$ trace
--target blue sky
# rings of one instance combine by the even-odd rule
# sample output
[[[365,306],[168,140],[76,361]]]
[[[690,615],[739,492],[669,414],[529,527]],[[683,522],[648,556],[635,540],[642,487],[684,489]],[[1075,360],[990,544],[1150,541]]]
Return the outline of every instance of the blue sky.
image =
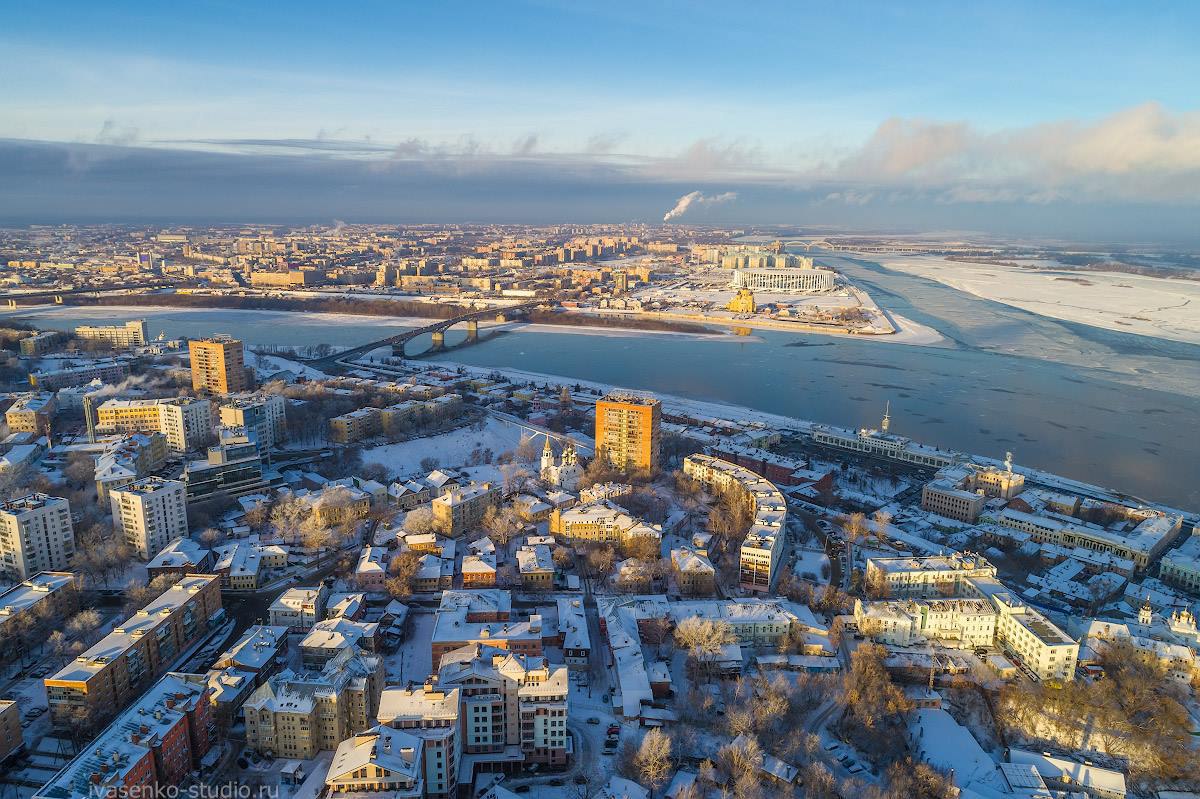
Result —
[[[1037,208],[1073,206],[1063,217],[1084,217],[1081,207],[1127,219],[1130,207],[1161,209],[1158,225],[1172,225],[1200,205],[1200,5],[1106,3],[626,3],[597,3],[330,3],[40,4],[7,11],[0,33],[0,178],[22,176],[16,199],[0,203],[0,216],[53,212],[53,193],[73,184],[77,198],[56,207],[63,213],[101,212],[124,187],[146,186],[161,213],[197,214],[199,206],[176,195],[203,154],[285,184],[264,188],[259,206],[265,217],[281,210],[271,192],[287,193],[286,172],[315,175],[306,212],[316,217],[358,210],[343,196],[365,183],[378,211],[403,217],[417,208],[406,190],[447,177],[446,210],[470,219],[492,217],[506,185],[531,193],[510,203],[539,219],[575,213],[617,220],[659,216],[687,191],[737,192],[735,202],[696,206],[695,220],[971,227],[999,214],[985,229],[1021,228]],[[538,187],[557,197],[539,210]],[[207,176],[195,175],[204,190],[220,193]]]

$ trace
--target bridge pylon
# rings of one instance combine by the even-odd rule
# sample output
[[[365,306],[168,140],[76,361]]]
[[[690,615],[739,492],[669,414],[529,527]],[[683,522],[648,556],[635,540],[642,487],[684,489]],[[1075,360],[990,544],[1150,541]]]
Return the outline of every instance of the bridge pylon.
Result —
[[[469,342],[473,342],[478,340],[478,319],[471,319],[466,322],[466,334],[467,332],[466,340]]]
[[[64,301],[62,295],[54,295],[54,304],[62,305]]]
[[[16,300],[11,298],[7,300],[7,307],[16,309],[17,305]]]
[[[437,330],[432,332],[432,349],[436,350],[440,350],[444,349],[445,332],[442,330]]]

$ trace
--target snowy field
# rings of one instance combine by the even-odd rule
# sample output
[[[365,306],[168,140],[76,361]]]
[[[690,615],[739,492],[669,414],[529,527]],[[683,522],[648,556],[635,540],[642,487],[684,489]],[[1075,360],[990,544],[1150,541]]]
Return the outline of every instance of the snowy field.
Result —
[[[380,463],[398,475],[414,474],[421,471],[420,462],[426,458],[436,459],[439,467],[454,467],[467,464],[474,450],[491,450],[493,458],[504,452],[515,450],[521,442],[524,431],[517,426],[489,417],[481,431],[472,426],[462,428],[443,434],[397,443],[365,448],[361,451],[363,464]]]
[[[1105,329],[1200,344],[1200,282],[1109,272],[1084,272],[1024,269],[999,265],[957,262],[934,256],[891,256],[877,260],[885,267],[936,281],[960,291],[1052,318],[1091,325]]]

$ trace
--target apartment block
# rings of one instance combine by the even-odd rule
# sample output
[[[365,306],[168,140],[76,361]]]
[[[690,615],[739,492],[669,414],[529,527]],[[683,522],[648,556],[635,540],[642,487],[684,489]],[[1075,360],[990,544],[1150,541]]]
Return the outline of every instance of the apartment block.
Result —
[[[379,723],[421,738],[423,751],[422,774],[427,799],[449,799],[457,795],[460,766],[463,754],[460,726],[460,689],[454,688],[443,690],[428,680],[423,686],[414,688],[388,687],[381,694],[378,715]]]
[[[567,729],[569,681],[567,666],[549,664],[545,657],[517,654],[490,645],[476,644],[443,655],[436,683],[441,689],[458,688],[461,705],[459,712],[463,753],[485,770],[500,768],[511,761],[508,751],[519,750],[525,764],[538,763],[553,767],[567,766],[570,750]],[[489,755],[495,758],[495,765],[488,765]]]
[[[103,359],[43,372],[31,373],[29,379],[32,386],[43,391],[54,391],[64,388],[83,386],[95,380],[110,384],[118,384],[130,376],[130,365],[128,361],[115,359]]]
[[[997,611],[986,599],[965,598],[929,599],[890,600],[866,603],[858,599],[855,604],[854,616],[860,632],[877,641],[900,646],[909,646],[928,641],[936,641],[942,645],[954,645],[965,649],[991,646],[995,638]]]
[[[447,493],[434,499],[431,503],[435,524],[442,533],[450,537],[457,537],[477,527],[481,522],[488,508],[498,505],[501,498],[500,489],[487,482],[479,483],[473,482],[465,486],[456,487]]]
[[[1194,532],[1179,548],[1165,552],[1161,558],[1159,576],[1163,581],[1195,594],[1200,593],[1200,534]]]
[[[21,709],[17,702],[12,700],[0,700],[0,764],[5,764],[9,759],[18,755],[24,750],[23,729],[21,725]]]
[[[971,553],[957,553],[945,556],[881,558],[867,558],[866,585],[876,587],[886,598],[957,597],[974,595],[974,590],[968,582],[980,578],[994,578],[997,570],[985,558]]]
[[[130,433],[115,441],[107,443],[104,450],[96,459],[94,472],[98,501],[102,506],[108,504],[110,492],[150,475],[164,465],[169,453],[165,437],[159,433]]]
[[[356,799],[365,793],[395,799],[424,799],[424,757],[423,740],[418,736],[383,725],[377,725],[345,740],[338,745],[325,778],[325,794],[332,799]]]
[[[315,587],[298,587],[286,589],[269,608],[270,625],[287,627],[296,632],[306,631],[324,618],[330,590],[323,583]]]
[[[250,390],[252,384],[244,362],[244,350],[242,341],[225,336],[189,341],[189,348],[193,389],[197,391],[204,390],[214,394],[225,394]]]
[[[80,326],[75,328],[74,335],[76,339],[105,342],[114,348],[129,348],[145,345],[148,341],[147,324],[145,319],[128,321],[122,325],[104,326]]]
[[[950,519],[971,523],[976,521],[983,509],[987,499],[984,495],[957,487],[951,480],[937,479],[922,486],[921,505],[922,509]]]
[[[622,470],[644,470],[653,472],[659,467],[660,445],[661,403],[656,399],[632,395],[610,394],[596,403],[595,430],[596,456],[603,456],[615,467]]]
[[[190,574],[116,627],[106,636],[45,681],[52,719],[57,727],[81,726],[88,727],[125,707],[157,677],[167,671],[179,655],[210,631],[211,625],[222,611],[219,578],[211,575]]]
[[[126,400],[116,399],[107,400],[96,408],[96,429],[102,432],[123,432],[159,433],[164,436],[170,449],[179,452],[186,452],[201,446],[211,438],[213,426],[212,409],[210,400],[186,397],[165,399]]]
[[[185,487],[181,481],[149,477],[111,491],[109,495],[114,529],[142,559],[150,559],[174,539],[187,536],[189,531],[186,510]]]
[[[18,646],[15,629],[19,629],[24,618],[42,618],[63,621],[78,609],[78,599],[75,574],[68,572],[55,572],[46,571],[37,574],[0,594],[0,660],[7,661],[15,657]]]
[[[708,455],[696,454],[685,458],[683,472],[703,485],[712,493],[730,493],[745,505],[753,520],[739,551],[739,583],[744,589],[768,593],[773,589],[782,558],[786,535],[787,503],[779,489],[764,477],[738,464]]]
[[[436,613],[431,641],[431,659],[435,668],[446,653],[476,643],[483,643],[522,654],[541,655],[548,630],[544,631],[541,611],[533,613],[524,621],[513,616],[511,593],[497,589],[475,590],[447,590],[443,592],[439,608]]]
[[[172,672],[164,675],[131,706],[123,712],[47,783],[32,794],[37,799],[94,799],[99,796],[141,796],[168,795],[164,790],[184,783],[192,772],[197,771],[208,751],[219,743],[206,678],[201,675]]]
[[[246,745],[254,751],[280,757],[307,759],[315,757],[319,751],[335,751],[344,740],[373,726],[377,714],[385,675],[383,659],[351,646],[330,660],[320,672],[297,673],[286,671],[272,677],[256,689],[243,706],[246,722]]]
[[[57,413],[57,401],[53,394],[40,392],[19,396],[5,412],[5,419],[10,433],[29,432],[41,436],[49,434],[53,420]]]
[[[630,515],[627,511],[608,500],[600,500],[589,504],[581,504],[565,509],[556,508],[551,511],[549,529],[552,534],[559,535],[571,540],[622,543],[637,537],[662,538],[662,527],[648,523]]]
[[[285,420],[286,399],[278,395],[258,394],[229,398],[219,406],[219,424],[226,426],[241,426],[254,433],[259,446],[265,450],[283,442],[286,433]]]
[[[32,494],[0,504],[0,572],[12,578],[23,580],[44,571],[66,571],[76,550],[68,500],[41,494]]]

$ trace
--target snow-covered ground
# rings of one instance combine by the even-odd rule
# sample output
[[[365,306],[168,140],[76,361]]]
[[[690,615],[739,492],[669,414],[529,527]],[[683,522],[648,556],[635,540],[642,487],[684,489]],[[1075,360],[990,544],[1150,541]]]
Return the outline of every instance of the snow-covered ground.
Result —
[[[491,450],[493,459],[502,453],[516,449],[526,432],[517,426],[488,416],[481,431],[473,425],[442,434],[398,443],[369,447],[362,450],[363,464],[380,463],[398,475],[414,474],[421,470],[420,464],[423,459],[431,458],[437,461],[439,467],[455,467],[469,463],[473,451]]]
[[[885,267],[937,281],[960,291],[1053,318],[1086,324],[1105,329],[1200,344],[1200,318],[1195,311],[1200,305],[1200,282],[1112,272],[1096,272],[1022,268],[999,265],[960,262],[934,256],[888,256],[877,260]]]
[[[326,373],[307,365],[300,361],[273,355],[259,354],[255,353],[247,356],[247,360],[254,365],[260,378],[265,378],[280,371],[289,370],[297,375],[312,380],[329,377]]]

